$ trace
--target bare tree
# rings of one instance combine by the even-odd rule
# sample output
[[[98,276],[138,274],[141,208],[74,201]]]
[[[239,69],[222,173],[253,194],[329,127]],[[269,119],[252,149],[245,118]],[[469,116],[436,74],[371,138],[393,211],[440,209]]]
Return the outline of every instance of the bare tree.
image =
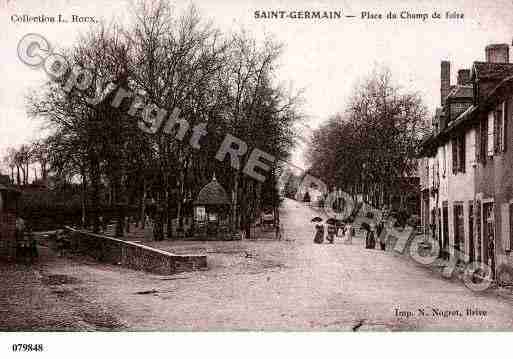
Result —
[[[225,36],[210,23],[203,21],[194,6],[177,16],[165,1],[140,2],[134,7],[132,25],[101,25],[93,29],[72,47],[64,51],[71,62],[91,71],[94,85],[85,90],[62,91],[65,81],[47,84],[41,95],[30,97],[28,103],[29,115],[44,118],[53,134],[49,139],[49,169],[63,175],[81,177],[83,193],[89,193],[93,217],[93,229],[98,230],[97,219],[102,187],[107,190],[112,204],[137,202],[143,217],[146,195],[156,196],[159,210],[155,225],[155,239],[160,240],[164,237],[164,223],[168,223],[168,237],[171,233],[171,218],[176,218],[181,226],[184,205],[210,177],[215,170],[231,190],[234,186],[235,202],[244,203],[243,213],[253,213],[260,196],[261,186],[241,176],[240,170],[233,176],[229,176],[229,163],[215,163],[211,159],[227,133],[239,136],[251,145],[280,157],[287,154],[292,142],[290,124],[297,119],[296,97],[290,96],[273,82],[275,64],[282,48],[270,39],[260,46],[245,34]],[[207,126],[208,134],[199,149],[191,147],[188,139],[195,125]],[[177,108],[185,124],[155,123],[151,117],[157,112],[166,120]],[[130,93],[119,106],[112,106],[118,90]],[[122,220],[123,214],[119,208],[116,235],[123,235]],[[99,96],[100,102],[92,104],[86,99]],[[157,126],[152,131],[140,131],[146,127]],[[250,221],[251,214],[243,219],[246,224]],[[248,194],[241,198],[240,191]]]
[[[347,108],[344,114],[336,116],[314,133],[309,155],[313,173],[320,176],[333,186],[339,186],[353,192],[357,191],[370,195],[378,202],[382,202],[386,194],[390,194],[397,191],[397,183],[403,179],[414,174],[417,170],[416,151],[419,142],[426,131],[425,122],[427,111],[418,93],[404,91],[398,86],[393,84],[390,71],[385,68],[377,68],[371,74],[355,87]]]

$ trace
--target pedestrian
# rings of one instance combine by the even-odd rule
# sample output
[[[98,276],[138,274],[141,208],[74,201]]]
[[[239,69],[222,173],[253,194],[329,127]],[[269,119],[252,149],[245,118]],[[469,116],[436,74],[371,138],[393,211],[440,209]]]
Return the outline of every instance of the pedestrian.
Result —
[[[281,239],[280,224],[279,219],[276,219],[275,226],[275,238],[278,238],[276,239],[281,240],[282,238]]]
[[[378,239],[380,247],[381,250],[384,251],[386,250],[386,243],[385,236],[381,236],[379,237],[378,238]]]
[[[314,237],[314,243],[319,244],[323,243],[324,239],[324,225],[320,223],[318,224],[316,224],[315,229],[316,229],[316,233]]]
[[[329,223],[327,227],[327,241],[331,244],[335,243],[334,242],[334,237],[337,231],[337,229],[335,225],[331,223]]]
[[[15,236],[17,241],[21,241],[24,239],[25,229],[25,222],[23,218],[19,217],[16,218],[15,229]]]
[[[385,235],[381,235],[383,234],[384,226],[384,222],[382,221],[380,221],[376,227],[377,242],[378,240],[380,247],[381,250],[385,251],[386,247],[386,241],[385,243],[386,237]]]
[[[27,226],[26,224],[26,228],[25,231],[28,238],[29,244],[29,257],[30,263],[33,263],[34,259],[38,257],[38,253],[37,244],[29,221]]]
[[[375,237],[374,233],[373,228],[368,228],[367,226],[366,231],[365,248],[368,249],[375,249],[375,245],[376,245],[375,241]]]
[[[352,244],[353,234],[354,236],[354,229],[351,222],[349,222],[345,225],[344,230],[344,243],[347,244]]]

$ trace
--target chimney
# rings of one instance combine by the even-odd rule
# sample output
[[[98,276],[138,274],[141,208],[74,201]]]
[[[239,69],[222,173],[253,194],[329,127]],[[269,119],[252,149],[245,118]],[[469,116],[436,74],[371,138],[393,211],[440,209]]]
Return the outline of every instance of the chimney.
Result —
[[[470,70],[468,69],[460,69],[459,71],[458,69],[457,84],[460,85],[469,85],[470,83]]]
[[[440,86],[441,102],[442,108],[445,104],[445,101],[450,91],[450,62],[448,61],[442,61],[441,64],[441,79]]]
[[[497,63],[509,63],[509,44],[491,44],[486,46],[485,50],[486,56],[486,62]]]

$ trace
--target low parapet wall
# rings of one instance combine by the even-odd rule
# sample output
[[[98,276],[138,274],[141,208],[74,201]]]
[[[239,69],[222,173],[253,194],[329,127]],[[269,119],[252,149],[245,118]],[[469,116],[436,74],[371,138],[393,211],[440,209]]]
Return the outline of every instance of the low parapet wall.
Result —
[[[140,244],[121,240],[116,238],[75,229],[70,227],[65,227],[70,233],[70,246],[72,250],[91,256],[97,260],[103,262],[120,265],[128,268],[166,275],[184,271],[207,269],[207,260],[206,255],[195,254],[185,255],[177,255],[161,250]]]

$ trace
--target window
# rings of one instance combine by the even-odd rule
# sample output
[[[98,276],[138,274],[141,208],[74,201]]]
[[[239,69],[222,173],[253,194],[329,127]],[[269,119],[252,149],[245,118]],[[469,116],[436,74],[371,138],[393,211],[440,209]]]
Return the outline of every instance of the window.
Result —
[[[471,157],[471,158],[467,159],[469,160],[469,164],[474,165],[475,163],[478,159],[477,151],[478,142],[477,138],[479,137],[477,132],[472,130],[470,139],[471,141],[471,148],[468,152]]]
[[[477,144],[476,146],[477,150],[476,157],[478,161],[482,163],[486,163],[487,155],[487,149],[488,145],[487,141],[488,137],[488,118],[485,119],[480,121],[479,126],[479,133],[476,140],[477,140]]]
[[[465,134],[462,134],[460,138],[459,137],[458,147],[459,167],[459,171],[463,173],[465,173],[466,152],[465,145]]]
[[[496,108],[494,122],[495,133],[493,134],[495,135],[494,142],[495,145],[494,150],[495,153],[499,153],[503,152],[503,137],[504,117],[503,119],[504,111],[504,105],[505,103],[503,102]]]
[[[206,208],[202,206],[198,206],[196,207],[195,208],[195,217],[196,221],[201,222],[207,221],[206,220]]]
[[[489,156],[493,156],[494,152],[494,134],[495,116],[493,111],[488,113],[487,132],[487,155]]]
[[[452,140],[452,158],[453,174],[460,172],[464,173],[465,171],[466,154],[465,153],[465,136],[466,135],[462,134]]]

